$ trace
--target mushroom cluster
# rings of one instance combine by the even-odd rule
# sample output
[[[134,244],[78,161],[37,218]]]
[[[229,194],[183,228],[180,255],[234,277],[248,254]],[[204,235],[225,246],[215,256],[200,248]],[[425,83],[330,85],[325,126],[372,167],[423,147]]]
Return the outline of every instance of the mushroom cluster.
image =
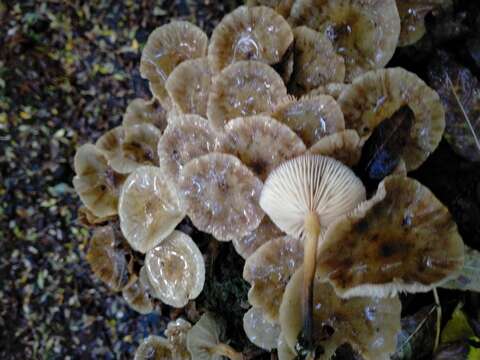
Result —
[[[223,242],[230,242],[245,260],[243,277],[251,286],[248,296],[251,307],[243,317],[246,335],[254,344],[269,351],[276,348],[280,359],[293,359],[298,355],[329,359],[345,341],[366,359],[387,359],[395,349],[401,308],[398,292],[427,292],[455,275],[463,263],[463,243],[450,214],[428,189],[406,175],[419,167],[437,147],[445,129],[445,115],[438,94],[414,74],[400,68],[384,68],[399,44],[401,20],[395,0],[285,0],[277,1],[253,1],[222,18],[209,39],[203,31],[189,22],[173,21],[156,29],[149,37],[142,54],[140,72],[148,80],[153,97],[149,102],[137,98],[128,106],[122,125],[107,132],[96,143],[80,146],[75,157],[75,187],[85,207],[83,219],[95,228],[87,256],[93,271],[115,291],[121,291],[130,306],[143,314],[154,310],[153,298],[179,309],[201,293],[205,279],[203,256],[192,238],[176,229],[186,215],[197,229]],[[228,357],[239,360],[243,356],[219,341],[220,328],[212,314],[207,314],[187,333],[186,346],[192,359]],[[376,194],[369,194],[356,170],[366,146],[385,131],[384,127],[402,130],[398,139],[392,131],[384,143],[376,148],[372,170],[383,169]],[[158,347],[159,357],[172,355],[172,345],[164,339],[151,338],[138,351]]]

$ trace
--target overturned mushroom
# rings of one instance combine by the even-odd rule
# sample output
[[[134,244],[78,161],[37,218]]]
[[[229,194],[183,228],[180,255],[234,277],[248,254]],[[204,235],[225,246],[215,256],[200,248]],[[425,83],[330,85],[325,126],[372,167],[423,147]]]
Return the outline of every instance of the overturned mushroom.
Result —
[[[97,277],[109,286],[112,290],[117,291],[121,290],[127,284],[129,275],[127,256],[129,255],[127,251],[121,248],[120,244],[122,240],[115,232],[112,226],[97,227],[92,236],[86,256],[86,258],[92,270]]]
[[[122,126],[126,127],[129,126],[147,123],[153,125],[163,132],[167,125],[167,115],[165,110],[154,99],[147,101],[143,99],[138,98],[131,101],[128,105],[122,121]]]
[[[376,195],[357,209],[354,213],[338,222],[328,230],[317,260],[317,273],[331,282],[342,297],[363,296],[389,296],[401,291],[416,292],[424,292],[447,279],[461,269],[463,262],[464,246],[455,224],[447,208],[440,203],[429,190],[418,182],[400,175],[388,176],[380,185]]]
[[[189,300],[194,299],[200,294],[203,288],[205,279],[205,267],[204,260],[200,251],[197,246],[189,236],[179,231],[174,231],[163,242],[147,252],[145,259],[146,272],[153,291],[153,295],[168,305],[179,308],[185,306]]]
[[[278,313],[284,291],[287,284],[294,272],[303,262],[303,246],[301,241],[295,238],[287,236],[272,239],[263,245],[246,260],[243,275],[244,279],[252,285],[251,289],[249,290],[248,297],[250,304],[262,310],[266,319],[272,322],[278,321]]]
[[[269,351],[276,348],[279,335],[280,335],[280,325],[272,323],[265,319],[263,312],[257,308],[251,307],[245,314],[243,318],[243,324],[244,330],[248,338],[252,343],[261,348]]]
[[[145,165],[158,165],[157,145],[162,132],[152,124],[140,124],[126,127],[120,126],[109,131],[99,138],[96,144],[97,148],[103,152],[108,160],[108,164],[117,172],[122,174],[126,174],[130,173],[140,166]]]
[[[192,59],[206,56],[208,43],[208,39],[205,33],[198,27],[188,22],[182,21],[173,21],[170,23],[162,26],[156,29],[151,33],[143,50],[141,59],[140,68],[141,76],[149,80],[151,89],[153,93],[163,106],[168,108],[171,104],[165,86],[168,77],[177,65],[188,59]]]
[[[294,63],[292,79],[292,84],[294,88],[294,93],[302,95],[315,88],[326,85],[329,83],[342,83],[345,78],[345,60],[337,54],[331,42],[325,34],[316,31],[305,26],[301,26],[294,29],[295,42],[294,51]]]
[[[400,68],[390,68],[369,72],[358,78],[340,96],[338,102],[344,114],[346,127],[357,130],[363,142],[370,136],[375,128],[383,121],[391,121],[399,116],[405,116],[398,122],[407,124],[407,139],[403,135],[401,140],[405,142],[401,155],[409,171],[417,169],[436,148],[440,142],[445,126],[445,113],[438,94],[430,88],[416,75]]]
[[[366,297],[362,298],[358,297],[347,300],[339,298],[330,284],[323,282],[317,275],[314,280],[313,321],[315,331],[313,335],[314,344],[317,349],[317,354],[322,354],[320,359],[330,359],[338,347],[347,342],[367,360],[389,360],[391,354],[396,350],[396,336],[400,329],[401,303],[398,296],[384,299]],[[280,321],[282,333],[290,349],[295,350],[301,354],[304,350],[301,341],[302,322],[301,318],[302,308],[302,290],[303,268],[300,268],[294,275],[287,286],[280,309]]]
[[[171,346],[167,339],[155,335],[151,335],[142,341],[135,353],[134,360],[169,360],[173,359],[172,355],[173,357]]]
[[[232,119],[247,116],[265,113],[270,113],[278,102],[287,95],[287,90],[281,77],[272,68],[265,64],[257,61],[239,61],[225,68],[214,80],[212,85],[207,108],[208,117],[214,127],[220,130]]]
[[[181,169],[186,163],[195,158],[205,154],[219,150],[222,145],[217,134],[211,127],[207,120],[197,115],[189,115],[176,115],[171,117],[169,125],[160,140],[158,146],[158,152],[161,170],[165,171],[166,176],[173,181],[177,180]]]
[[[243,360],[243,356],[228,345],[220,341],[220,337],[223,331],[222,325],[211,313],[205,313],[187,334],[187,347],[193,359],[212,360],[221,360],[223,356],[224,356],[232,360]]]
[[[281,15],[286,18],[290,15],[290,10],[294,2],[294,0],[247,0],[246,2],[248,6],[254,7],[255,6],[267,6],[271,8],[272,8]]]
[[[307,343],[311,344],[312,326],[311,322],[313,279],[315,269],[316,251],[320,235],[326,230],[331,223],[353,210],[366,196],[364,186],[351,170],[338,161],[331,158],[315,155],[305,155],[284,163],[271,174],[265,183],[260,200],[260,205],[278,227],[289,235],[298,238],[304,238],[304,257],[305,277],[303,293],[304,305],[305,335]]]
[[[167,180],[164,176],[160,168],[149,166],[143,166],[138,168],[127,178],[121,192],[119,204],[119,213],[121,230],[131,247],[137,251],[144,253],[156,246],[170,234],[176,226],[183,219],[184,214],[178,194],[173,183]]]
[[[122,289],[122,295],[125,300],[132,309],[142,314],[150,314],[153,310],[153,304],[148,293],[147,289],[139,278],[135,277],[129,282],[129,284]]]
[[[184,166],[181,172],[179,187],[185,202],[187,214],[198,229],[211,234],[220,241],[228,241],[246,235],[258,227],[264,215],[258,203],[262,186],[262,182],[244,165],[235,156],[216,153],[211,153],[197,158],[191,161]]]
[[[282,162],[302,154],[307,150],[303,142],[289,127],[274,119],[267,116],[256,115],[244,118],[238,118],[230,121],[225,127],[224,151],[234,155],[238,158],[256,174],[261,180],[265,180],[269,173]]]
[[[256,250],[264,244],[271,240],[283,235],[282,231],[267,217],[264,217],[262,221],[258,227],[254,230],[245,236],[240,238],[236,238],[232,240],[233,245],[237,253],[245,259],[252,255]]]
[[[287,97],[280,102],[275,108],[271,116],[290,127],[304,142],[307,147],[311,146],[316,142],[325,136],[344,130],[345,124],[342,112],[339,106],[332,97],[325,95],[320,95],[304,97],[298,100],[292,97]]]
[[[287,51],[293,42],[293,34],[290,26],[285,19],[271,8],[263,6],[253,7],[242,6],[225,16],[213,31],[208,51],[209,62],[213,72],[220,72],[222,69],[235,62],[243,60],[253,60],[260,61],[272,66],[280,62]]]
[[[297,0],[292,7],[289,22],[295,26],[305,25],[326,35],[332,43],[338,54],[345,59],[346,73],[346,81],[350,82],[359,75],[369,70],[384,67],[392,57],[398,42],[400,31],[400,19],[395,0]]]
[[[327,156],[335,159],[350,167],[355,166],[360,160],[362,152],[362,144],[358,133],[354,130],[345,130],[326,136],[318,141],[312,146],[309,148],[308,152],[312,154]]]
[[[103,218],[117,214],[117,206],[120,189],[125,179],[125,176],[117,173],[110,167],[104,154],[92,144],[83,144],[77,151],[74,158],[74,167],[76,175],[73,180],[74,187],[82,202],[92,213],[96,217]]]
[[[188,60],[177,66],[170,75],[166,82],[166,89],[174,104],[181,112],[188,114],[195,114],[206,117],[208,99],[212,78],[207,57],[203,58]]]

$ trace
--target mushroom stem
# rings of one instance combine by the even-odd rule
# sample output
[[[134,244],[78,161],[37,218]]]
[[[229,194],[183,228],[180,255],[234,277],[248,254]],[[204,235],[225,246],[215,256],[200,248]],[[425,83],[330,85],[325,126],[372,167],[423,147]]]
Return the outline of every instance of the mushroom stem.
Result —
[[[303,299],[304,303],[303,310],[303,319],[304,323],[303,330],[303,338],[306,346],[309,350],[313,348],[312,340],[313,332],[313,285],[316,263],[316,253],[318,238],[320,234],[320,223],[318,215],[314,212],[310,212],[306,217],[304,222],[304,226],[306,238],[304,244],[304,272]]]
[[[244,360],[244,358],[243,354],[236,351],[230,346],[226,344],[222,343],[219,343],[213,347],[212,351],[214,354],[226,357],[232,360]]]

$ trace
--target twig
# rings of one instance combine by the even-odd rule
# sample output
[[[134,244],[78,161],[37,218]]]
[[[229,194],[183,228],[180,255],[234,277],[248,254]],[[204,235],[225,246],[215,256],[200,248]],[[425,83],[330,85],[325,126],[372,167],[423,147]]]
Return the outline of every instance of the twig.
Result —
[[[448,83],[451,88],[453,94],[463,114],[471,132],[472,132],[476,145],[480,153],[480,141],[475,132],[475,130],[473,126],[459,97],[448,74],[446,74],[446,78]]]
[[[436,288],[433,288],[433,293],[435,301],[437,313],[436,326],[436,334],[434,346],[434,352],[436,351],[439,345],[440,340],[441,324],[442,314],[442,310],[438,293]]]

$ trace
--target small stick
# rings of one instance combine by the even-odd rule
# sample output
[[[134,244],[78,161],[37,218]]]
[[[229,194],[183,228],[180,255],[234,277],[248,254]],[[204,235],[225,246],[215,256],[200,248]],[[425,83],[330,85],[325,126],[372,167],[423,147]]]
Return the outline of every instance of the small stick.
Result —
[[[436,334],[434,346],[434,352],[436,351],[439,345],[440,339],[441,328],[442,310],[438,293],[436,288],[433,288],[433,293],[437,310],[436,309],[437,314],[436,325]]]

